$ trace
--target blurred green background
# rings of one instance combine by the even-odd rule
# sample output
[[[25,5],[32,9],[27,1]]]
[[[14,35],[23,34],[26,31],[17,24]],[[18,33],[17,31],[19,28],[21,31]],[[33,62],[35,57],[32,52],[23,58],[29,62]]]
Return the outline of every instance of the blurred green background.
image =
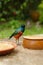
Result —
[[[26,35],[39,34],[43,34],[43,0],[0,0],[0,38],[8,38],[15,30],[17,28],[23,24],[25,24],[26,28],[24,34],[22,35]]]

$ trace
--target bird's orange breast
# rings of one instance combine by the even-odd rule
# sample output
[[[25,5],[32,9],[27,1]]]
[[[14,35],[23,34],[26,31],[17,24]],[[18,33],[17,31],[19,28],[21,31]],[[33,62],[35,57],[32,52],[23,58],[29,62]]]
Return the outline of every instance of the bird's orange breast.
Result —
[[[22,34],[22,32],[19,32],[18,34],[14,36],[14,38],[19,39],[19,38]]]

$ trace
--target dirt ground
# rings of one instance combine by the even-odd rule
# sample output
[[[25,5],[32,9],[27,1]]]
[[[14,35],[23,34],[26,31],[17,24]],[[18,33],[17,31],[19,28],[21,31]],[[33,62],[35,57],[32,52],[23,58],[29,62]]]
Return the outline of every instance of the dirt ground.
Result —
[[[36,50],[24,49],[22,46],[18,46],[11,54],[4,56],[0,56],[0,65],[43,65],[43,50]]]
[[[5,56],[0,56],[0,65],[43,65],[43,50],[35,50],[23,48],[23,46],[21,45],[19,46],[15,49],[14,50],[12,53]],[[11,41],[11,40],[10,39],[10,41]]]

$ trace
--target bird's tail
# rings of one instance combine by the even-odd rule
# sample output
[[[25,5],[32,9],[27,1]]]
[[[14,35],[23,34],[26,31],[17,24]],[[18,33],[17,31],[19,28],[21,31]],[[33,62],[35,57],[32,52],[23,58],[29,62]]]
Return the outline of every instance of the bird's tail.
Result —
[[[14,32],[9,38],[10,39],[14,36]]]
[[[12,38],[12,34],[9,38],[10,40]]]

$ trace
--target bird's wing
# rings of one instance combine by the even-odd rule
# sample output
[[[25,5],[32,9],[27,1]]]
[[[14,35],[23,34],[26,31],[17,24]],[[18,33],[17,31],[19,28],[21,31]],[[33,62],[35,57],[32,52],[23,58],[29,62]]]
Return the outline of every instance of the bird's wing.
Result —
[[[21,28],[19,28],[14,32],[17,33],[21,32]]]
[[[21,28],[17,29],[9,38],[9,39],[13,37],[11,36],[14,36],[18,34],[20,31],[21,33]]]

